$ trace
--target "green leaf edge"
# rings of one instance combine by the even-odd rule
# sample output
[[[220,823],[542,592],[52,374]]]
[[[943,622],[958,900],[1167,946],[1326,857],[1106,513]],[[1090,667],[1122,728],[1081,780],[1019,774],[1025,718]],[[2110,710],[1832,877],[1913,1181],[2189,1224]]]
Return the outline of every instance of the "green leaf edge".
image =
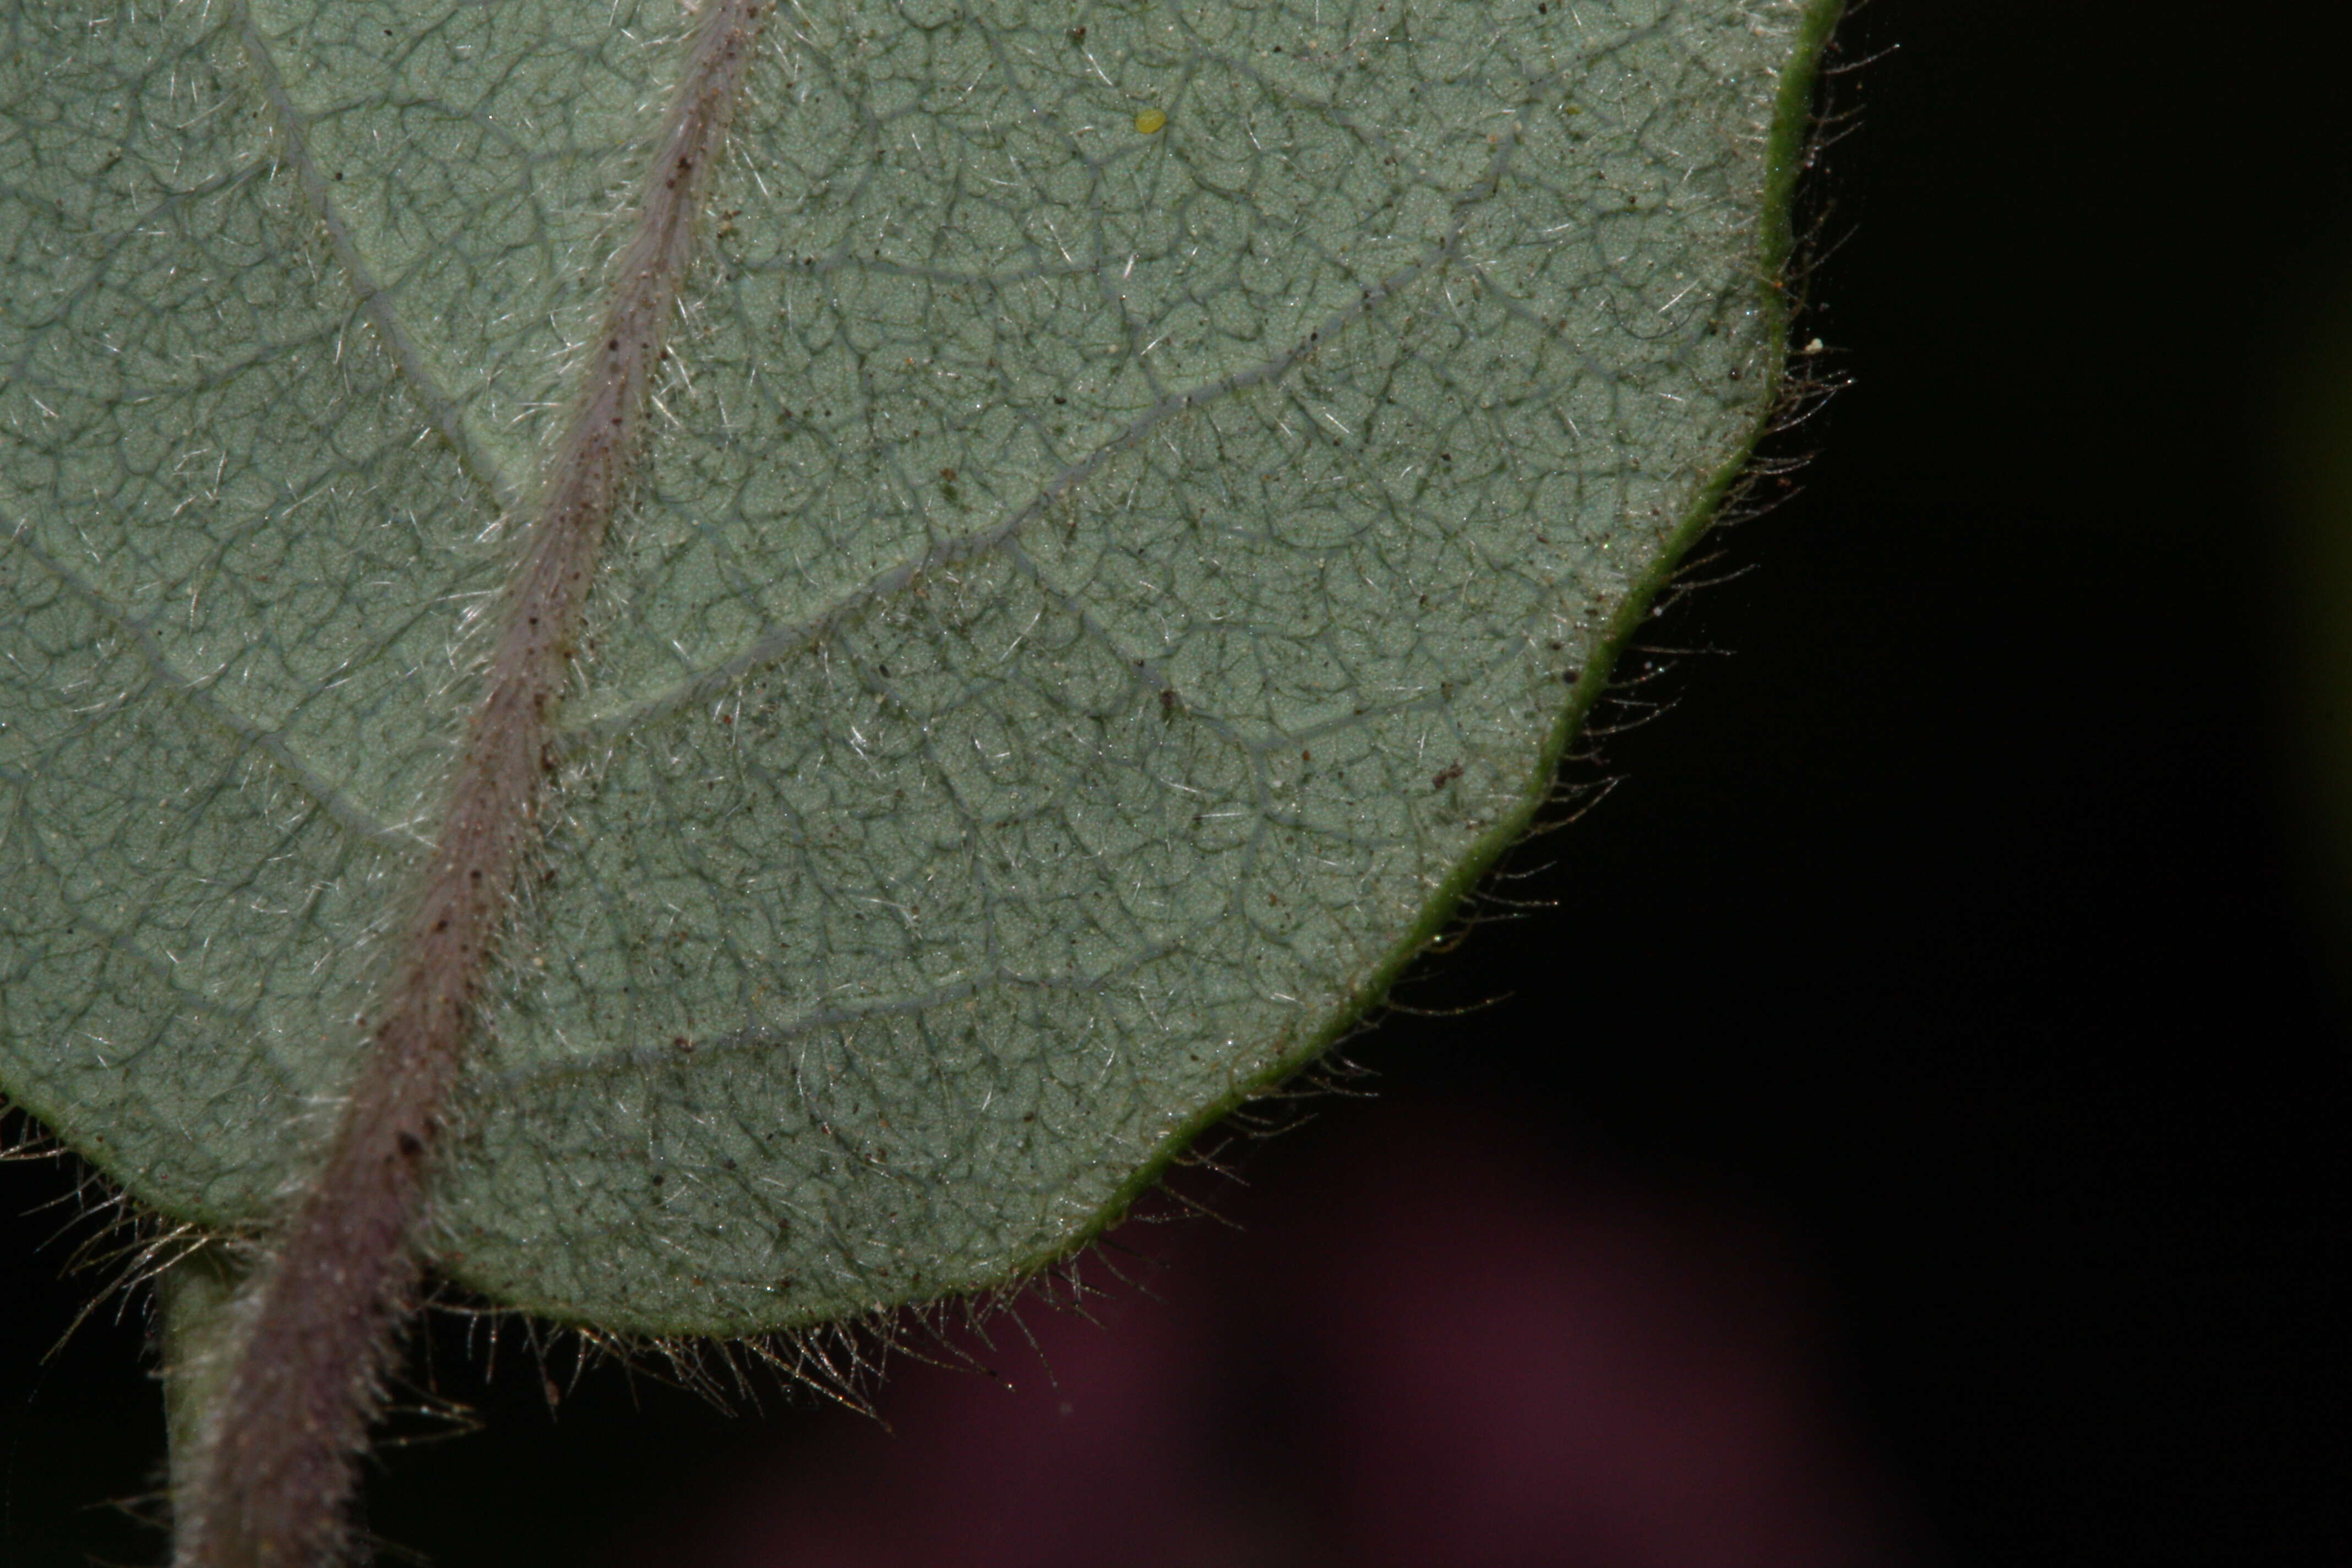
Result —
[[[1129,1210],[1204,1133],[1235,1110],[1267,1093],[1321,1058],[1379,1005],[1406,970],[1448,926],[1461,903],[1509,848],[1521,840],[1549,797],[1562,756],[1608,685],[1613,668],[1694,544],[1709,530],[1781,407],[1792,306],[1783,275],[1795,247],[1794,195],[1811,142],[1812,105],[1821,59],[1848,0],[1814,0],[1794,34],[1795,48],[1782,76],[1766,145],[1759,280],[1767,320],[1770,361],[1766,383],[1776,390],[1738,450],[1712,475],[1645,574],[1633,584],[1580,674],[1518,804],[1474,846],[1470,854],[1432,897],[1419,921],[1322,1031],[1178,1127],[1077,1234],[1061,1245],[1014,1264],[995,1293],[1014,1294],[1056,1263],[1083,1251],[1125,1218]],[[708,1331],[656,1321],[591,1321],[526,1301],[493,1299],[499,1308],[529,1313],[550,1323],[660,1340],[711,1340]],[[753,1336],[805,1330],[841,1321],[836,1315],[813,1314],[766,1327]],[[462,1268],[441,1269],[444,1279],[472,1289]],[[910,1300],[871,1314],[877,1319],[918,1302]],[[985,1288],[921,1300],[992,1293]]]

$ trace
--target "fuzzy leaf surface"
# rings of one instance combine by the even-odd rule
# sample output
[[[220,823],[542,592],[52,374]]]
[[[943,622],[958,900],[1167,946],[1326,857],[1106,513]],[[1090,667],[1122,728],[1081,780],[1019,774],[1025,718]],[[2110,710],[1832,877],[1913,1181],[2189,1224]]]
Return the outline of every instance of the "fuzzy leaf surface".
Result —
[[[1760,428],[1781,366],[1775,281],[1803,82],[1833,7],[1818,0],[803,3],[777,14],[715,184],[657,429],[595,586],[579,687],[563,710],[559,804],[511,931],[446,1149],[428,1249],[440,1270],[503,1301],[615,1329],[749,1332],[1005,1281],[1094,1234],[1205,1123],[1311,1058],[1369,1004],[1534,809],[1616,646]],[[671,0],[215,0],[89,12],[11,0],[0,26],[0,1085],[150,1205],[214,1226],[264,1221],[301,1176],[353,1065],[478,678],[473,661],[582,353],[684,19]]]

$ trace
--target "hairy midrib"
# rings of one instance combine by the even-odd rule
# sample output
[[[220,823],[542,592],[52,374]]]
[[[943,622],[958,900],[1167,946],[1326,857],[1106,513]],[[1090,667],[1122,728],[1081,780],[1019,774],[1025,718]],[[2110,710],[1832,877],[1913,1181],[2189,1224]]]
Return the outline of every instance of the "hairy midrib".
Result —
[[[558,761],[551,738],[603,540],[640,454],[649,393],[673,323],[702,198],[749,68],[766,0],[706,0],[658,131],[631,228],[614,265],[603,318],[566,429],[544,469],[539,510],[509,585],[443,815],[405,925],[392,943],[358,1071],[331,1141],[253,1287],[223,1392],[205,1412],[175,1547],[183,1568],[305,1568],[333,1555],[367,1430],[419,1272],[413,1240],[428,1200],[437,1140]]]

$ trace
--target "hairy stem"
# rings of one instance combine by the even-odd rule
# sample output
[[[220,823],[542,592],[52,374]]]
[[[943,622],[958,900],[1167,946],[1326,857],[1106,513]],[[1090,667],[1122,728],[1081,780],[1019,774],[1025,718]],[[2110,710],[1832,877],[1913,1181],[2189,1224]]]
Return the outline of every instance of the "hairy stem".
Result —
[[[226,1344],[193,1359],[174,1430],[175,1562],[183,1568],[312,1568],[338,1552],[357,1466],[421,1271],[411,1244],[425,1205],[437,1133],[464,1060],[476,1012],[548,790],[550,727],[566,681],[599,548],[626,479],[692,246],[696,214],[750,62],[765,0],[705,0],[612,281],[577,404],[544,475],[540,508],[510,584],[431,860],[384,988],[362,1066],[320,1168],[296,1205],[274,1257],[231,1306],[203,1302],[198,1280],[173,1288],[186,1298],[188,1333]]]
[[[171,1464],[170,1492],[175,1500],[192,1498],[201,1468],[194,1461],[203,1449],[200,1436],[207,1413],[217,1406],[236,1348],[234,1300],[247,1271],[218,1250],[206,1248],[178,1260],[159,1280],[162,1312],[161,1345]],[[181,1501],[177,1511],[187,1512],[189,1505]]]

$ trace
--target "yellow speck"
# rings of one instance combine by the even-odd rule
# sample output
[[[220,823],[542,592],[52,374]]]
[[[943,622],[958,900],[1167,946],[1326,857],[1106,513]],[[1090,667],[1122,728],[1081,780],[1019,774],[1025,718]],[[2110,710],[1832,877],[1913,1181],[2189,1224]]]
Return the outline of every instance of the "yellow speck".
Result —
[[[1143,110],[1136,115],[1134,121],[1135,130],[1140,134],[1149,135],[1158,132],[1166,125],[1168,117],[1160,109],[1151,108]]]

